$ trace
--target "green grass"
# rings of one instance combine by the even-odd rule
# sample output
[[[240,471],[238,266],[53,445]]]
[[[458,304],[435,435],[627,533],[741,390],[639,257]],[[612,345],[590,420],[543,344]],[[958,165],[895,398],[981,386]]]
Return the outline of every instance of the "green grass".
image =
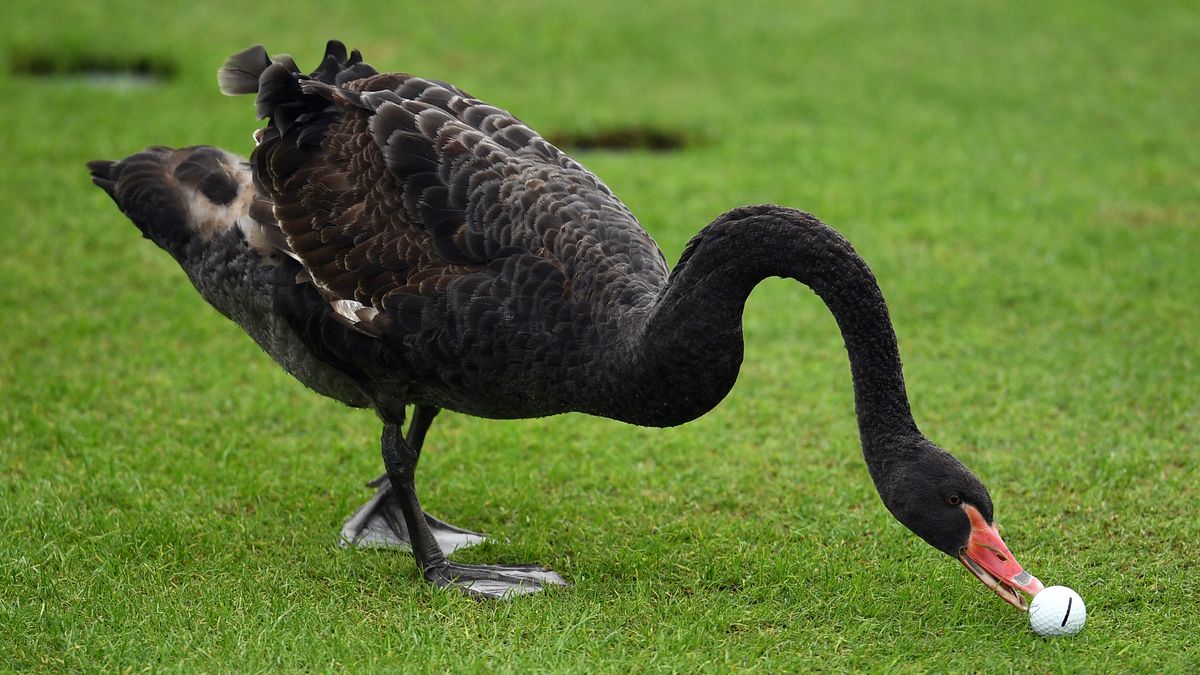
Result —
[[[1200,528],[1196,515],[1200,428],[1200,12],[1192,2],[1037,2],[594,3],[468,2],[404,3],[17,3],[0,23],[0,115],[4,168],[0,173],[0,670],[160,670],[651,671],[800,670],[1194,672],[1200,668]],[[746,310],[747,361],[733,393],[711,414],[682,428],[652,431],[579,415],[499,423],[445,414],[434,427],[420,474],[429,511],[497,537],[456,557],[464,561],[545,562],[567,575],[573,588],[505,603],[481,603],[425,587],[405,554],[339,551],[332,542],[341,520],[369,494],[361,485],[380,470],[376,419],[309,394],[199,298],[169,257],[144,240],[87,179],[85,160],[126,155],[150,144],[212,143],[247,153],[254,124],[251,101],[217,95],[213,74],[226,55],[258,40],[311,66],[330,36],[361,48],[374,65],[450,80],[550,133],[642,125],[683,132],[695,142],[677,154],[584,152],[579,158],[611,184],[674,260],[687,238],[727,207],[771,201],[812,211],[847,235],[876,271],[892,308],[918,422],[989,484],[1008,545],[1042,581],[1073,586],[1088,600],[1089,626],[1075,639],[1044,640],[954,562],[913,537],[881,507],[860,460],[845,355],[832,318],[808,290],[778,280],[759,287]],[[34,55],[70,64],[90,55],[164,58],[177,68],[166,86],[117,90],[10,74],[8,66]]]

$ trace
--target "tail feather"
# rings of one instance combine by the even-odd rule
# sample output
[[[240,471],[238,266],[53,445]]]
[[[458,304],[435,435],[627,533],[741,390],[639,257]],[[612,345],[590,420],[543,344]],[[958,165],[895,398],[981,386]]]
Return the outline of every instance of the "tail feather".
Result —
[[[187,226],[187,211],[178,189],[167,180],[173,149],[165,147],[153,147],[119,161],[97,160],[88,163],[93,183],[105,191],[146,237],[173,253],[191,236]]]
[[[120,167],[119,162],[108,160],[95,160],[86,163],[91,175],[92,182],[97,186],[104,190],[110,197],[117,201],[116,192],[116,184],[120,174]]]
[[[93,182],[110,196],[124,214],[150,239],[179,258],[190,243],[196,240],[203,242],[232,228],[240,229],[251,247],[264,257],[276,257],[280,253],[295,258],[273,214],[273,205],[253,184],[248,164],[241,158],[219,148],[208,146],[192,146],[178,149],[156,146],[117,161],[97,160],[87,163]]]
[[[281,63],[273,63],[264,69],[258,80],[257,87],[256,106],[257,114],[260,119],[269,117],[284,128],[281,130],[284,134],[293,120],[303,113],[308,112],[315,106],[325,107],[325,100],[306,98],[297,79],[299,71],[290,71],[287,66]]]
[[[252,195],[245,193],[251,189],[249,171],[243,160],[223,150],[207,146],[194,146],[178,149],[156,146],[117,161],[98,160],[87,163],[93,183],[105,191],[145,236],[178,257],[182,255],[186,246],[198,236],[203,240],[237,225],[237,221],[247,214]]]
[[[218,72],[218,83],[221,92],[226,95],[235,95],[257,93],[260,85],[259,80],[261,75],[272,63],[265,48],[259,44],[230,56]]]
[[[374,68],[363,62],[359,50],[348,51],[343,43],[333,40],[327,42],[325,54],[318,68],[308,75],[303,74],[292,58],[286,55],[270,57],[263,45],[256,45],[231,56],[218,72],[218,85],[225,95],[256,94],[256,107],[259,118],[269,118],[280,127],[280,133],[287,133],[288,128],[300,118],[310,119],[319,115],[328,107],[328,100],[301,89],[301,81],[314,81],[339,86],[351,81],[379,74]]]

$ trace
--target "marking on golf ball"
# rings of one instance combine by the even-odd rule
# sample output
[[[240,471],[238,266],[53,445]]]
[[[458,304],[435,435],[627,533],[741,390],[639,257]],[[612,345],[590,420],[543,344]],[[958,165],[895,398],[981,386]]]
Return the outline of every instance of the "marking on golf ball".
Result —
[[[1086,621],[1086,607],[1081,597],[1072,589],[1062,586],[1051,586],[1038,593],[1030,604],[1029,613],[1030,627],[1038,634],[1044,636],[1053,636],[1070,635],[1080,632]]]

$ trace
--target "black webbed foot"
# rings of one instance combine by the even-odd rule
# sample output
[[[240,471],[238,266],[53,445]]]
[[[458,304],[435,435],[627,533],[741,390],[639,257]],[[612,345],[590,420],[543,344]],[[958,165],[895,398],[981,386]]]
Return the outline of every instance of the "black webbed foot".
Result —
[[[482,598],[503,599],[539,592],[548,586],[570,586],[560,575],[552,570],[536,565],[469,565],[444,561],[425,570],[424,575],[427,580],[440,587],[455,588],[470,596]]]
[[[376,494],[345,521],[339,536],[339,545],[345,548],[396,548],[412,552],[411,538],[399,502],[386,474],[368,484],[379,489]],[[445,554],[487,541],[486,535],[453,526],[425,512],[424,516],[439,547]]]
[[[381,442],[382,453],[387,472],[387,486],[389,494],[378,499],[387,508],[372,507],[386,525],[392,538],[406,540],[425,579],[441,588],[455,588],[472,597],[500,599],[537,592],[548,586],[568,586],[567,582],[554,571],[535,565],[471,565],[451,562],[446,559],[445,545],[437,534],[439,528],[461,538],[479,535],[451,527],[425,514],[417,497],[414,478],[424,434],[437,409],[418,405],[408,439],[401,435],[398,422],[385,421]],[[400,522],[404,527],[404,536],[398,535]],[[384,492],[384,481],[380,480],[380,495]],[[394,411],[394,419],[402,419],[402,415]]]

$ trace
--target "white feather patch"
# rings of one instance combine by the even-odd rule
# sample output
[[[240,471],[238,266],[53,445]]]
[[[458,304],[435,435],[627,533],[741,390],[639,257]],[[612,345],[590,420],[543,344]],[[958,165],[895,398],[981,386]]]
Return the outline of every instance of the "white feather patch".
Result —
[[[235,224],[241,231],[248,244],[262,256],[269,257],[280,250],[272,246],[265,233],[263,226],[247,214],[243,214],[235,220]],[[294,258],[294,254],[290,251],[282,251]]]
[[[217,204],[200,192],[182,187],[187,203],[190,227],[206,241],[215,235],[235,226],[241,228],[249,241],[253,241],[247,225],[243,220],[250,221],[248,214],[250,202],[256,194],[249,166],[240,157],[226,152],[226,167],[239,187],[237,197],[228,204]]]
[[[352,323],[356,324],[363,321],[369,321],[377,316],[379,312],[375,309],[353,300],[338,299],[329,303],[335,312]]]

